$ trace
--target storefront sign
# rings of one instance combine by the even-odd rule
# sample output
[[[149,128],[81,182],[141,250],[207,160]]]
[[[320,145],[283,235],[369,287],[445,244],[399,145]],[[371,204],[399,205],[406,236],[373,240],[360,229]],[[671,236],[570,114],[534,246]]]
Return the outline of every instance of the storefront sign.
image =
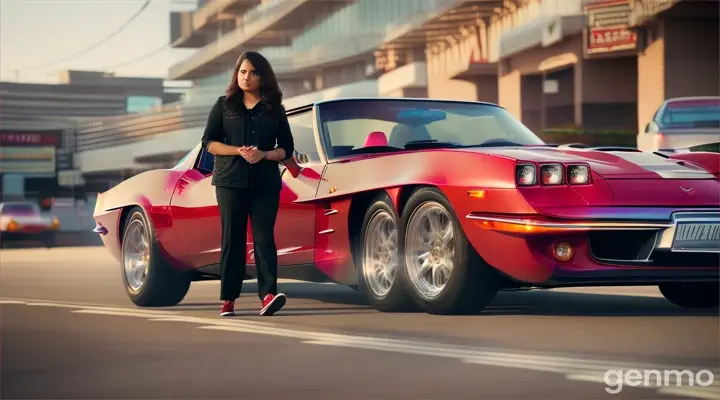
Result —
[[[24,173],[55,173],[56,169],[56,165],[55,148],[50,146],[42,147],[18,147],[4,146],[0,148],[0,174],[11,173],[21,174]]]
[[[56,167],[58,171],[67,170],[73,169],[73,154],[71,149],[61,149],[63,148],[57,150],[55,157],[56,157]]]
[[[85,184],[85,181],[81,171],[77,170],[66,170],[64,171],[59,171],[57,177],[58,181],[58,185],[65,187],[81,186]]]
[[[636,48],[637,42],[637,37],[636,33],[629,29],[625,28],[590,28],[588,36],[587,54],[605,53],[626,50],[632,50]]]
[[[637,49],[637,34],[629,26],[631,10],[630,4],[630,0],[614,0],[612,1],[595,1],[587,4],[586,11],[588,22],[588,27],[585,35],[586,39],[586,55],[591,55],[609,53],[623,51],[631,51]]]
[[[41,132],[33,131],[0,131],[0,145],[5,146],[53,146],[58,147],[60,144],[61,131],[45,131]]]

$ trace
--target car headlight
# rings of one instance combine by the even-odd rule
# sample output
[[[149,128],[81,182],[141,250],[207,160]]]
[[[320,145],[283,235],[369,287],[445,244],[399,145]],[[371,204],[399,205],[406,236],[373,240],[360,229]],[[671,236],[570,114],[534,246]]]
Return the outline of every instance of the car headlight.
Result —
[[[531,186],[536,184],[536,170],[534,165],[530,164],[525,164],[521,165],[516,165],[516,182],[518,186]]]
[[[563,166],[560,164],[547,164],[541,166],[541,181],[543,185],[558,185],[563,183]]]
[[[52,220],[51,224],[51,228],[54,229],[58,229],[60,226],[60,222],[58,218],[56,217],[55,216]]]
[[[585,165],[569,165],[568,168],[568,180],[569,184],[574,185],[580,185],[589,183],[590,173],[589,167]]]
[[[14,220],[10,220],[7,225],[6,227],[7,231],[12,232],[17,230],[18,228],[18,223]]]

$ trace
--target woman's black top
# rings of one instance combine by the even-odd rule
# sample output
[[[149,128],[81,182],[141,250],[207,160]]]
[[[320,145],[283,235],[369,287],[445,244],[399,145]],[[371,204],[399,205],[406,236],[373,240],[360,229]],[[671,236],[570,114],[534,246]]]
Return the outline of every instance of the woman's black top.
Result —
[[[269,151],[283,147],[287,158],[293,156],[294,142],[284,108],[275,106],[269,111],[262,100],[252,109],[246,108],[241,98],[227,102],[225,96],[221,96],[211,109],[202,139],[202,146],[207,149],[210,142],[216,141],[233,146],[254,146],[263,151]],[[216,186],[243,188],[280,190],[281,186],[280,172],[277,161],[262,160],[255,164],[250,164],[240,154],[231,156],[219,155],[215,156],[213,177],[211,183]]]

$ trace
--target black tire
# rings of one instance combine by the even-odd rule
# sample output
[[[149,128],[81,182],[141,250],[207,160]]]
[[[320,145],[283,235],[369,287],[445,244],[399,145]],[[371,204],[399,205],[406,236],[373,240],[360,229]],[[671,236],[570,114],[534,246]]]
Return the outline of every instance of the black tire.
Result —
[[[720,283],[716,282],[700,282],[696,283],[690,282],[678,282],[676,283],[663,283],[659,285],[659,290],[667,300],[680,307],[692,309],[709,309],[718,307],[720,302],[720,291],[719,289]]]
[[[402,279],[403,275],[397,272],[403,269],[402,262],[403,258],[397,251],[398,247],[396,241],[394,254],[389,254],[385,256],[394,256],[398,263],[389,289],[380,291],[370,282],[368,266],[368,240],[372,240],[370,229],[379,229],[374,223],[381,222],[387,222],[393,224],[396,232],[398,231],[398,223],[399,217],[387,193],[383,192],[377,195],[373,200],[367,210],[363,221],[360,236],[356,246],[356,263],[358,274],[358,291],[364,294],[373,307],[380,311],[387,312],[397,312],[418,310],[407,293],[406,284]],[[400,238],[397,233],[395,239]]]
[[[55,247],[56,241],[56,234],[57,233],[53,232],[51,233],[47,233],[43,235],[42,240],[44,247],[49,248]]]
[[[460,314],[477,313],[492,302],[499,288],[500,282],[500,275],[478,255],[466,237],[451,205],[444,195],[436,188],[429,187],[416,190],[411,196],[404,209],[400,223],[402,227],[400,234],[401,253],[405,255],[403,274],[408,287],[409,294],[420,308],[429,314]],[[417,260],[417,256],[406,251],[412,238],[407,234],[418,215],[418,211],[431,209],[444,212],[449,218],[453,231],[453,237],[450,243],[454,246],[453,267],[446,284],[437,294],[423,295],[420,289],[423,285],[414,279],[411,264]],[[435,246],[438,250],[443,250],[443,246]]]
[[[135,305],[142,307],[164,307],[178,305],[188,292],[191,280],[187,274],[177,271],[164,257],[160,249],[154,228],[142,209],[134,206],[130,211],[123,230],[121,257],[121,273],[124,286],[129,297]],[[148,265],[144,279],[140,286],[135,288],[129,283],[125,268],[125,255],[129,245],[128,235],[133,235],[136,228],[140,229],[149,245],[149,256]]]

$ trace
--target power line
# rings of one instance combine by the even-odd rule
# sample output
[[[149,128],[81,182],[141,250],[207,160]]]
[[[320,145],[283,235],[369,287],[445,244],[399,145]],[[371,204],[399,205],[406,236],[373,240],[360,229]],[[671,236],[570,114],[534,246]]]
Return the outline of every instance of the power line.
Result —
[[[114,64],[96,68],[91,68],[94,70],[99,70],[110,71],[114,72],[117,68],[125,66],[134,64],[157,55],[166,50],[171,49],[171,44],[167,43],[156,48],[149,52],[128,60],[117,63]],[[41,72],[30,73],[30,75],[42,74],[42,70]],[[52,73],[49,71],[45,71],[45,74],[49,75]],[[51,71],[54,72],[60,72],[59,71]]]
[[[96,68],[92,68],[92,70],[99,70],[111,72],[115,72],[117,68],[125,66],[134,64],[157,55],[166,50],[171,49],[171,45],[167,43],[149,52],[128,60],[117,63],[114,64]],[[56,71],[44,71],[44,74],[49,75],[54,72],[60,72],[60,70]],[[43,74],[42,70],[41,72],[29,73],[29,75],[34,75]],[[19,77],[16,75],[16,81],[19,81]]]
[[[98,68],[104,70],[113,70],[124,66],[133,64],[139,62],[156,55],[165,50],[170,48],[170,44],[167,43],[149,52],[129,60],[103,67]]]
[[[108,36],[102,40],[96,43],[85,49],[61,59],[50,62],[43,64],[38,65],[33,67],[25,68],[22,70],[35,70],[50,65],[69,60],[76,57],[84,54],[98,47],[108,41],[114,37],[122,31],[145,10],[152,0],[146,0],[139,10],[127,21],[119,28]]]

